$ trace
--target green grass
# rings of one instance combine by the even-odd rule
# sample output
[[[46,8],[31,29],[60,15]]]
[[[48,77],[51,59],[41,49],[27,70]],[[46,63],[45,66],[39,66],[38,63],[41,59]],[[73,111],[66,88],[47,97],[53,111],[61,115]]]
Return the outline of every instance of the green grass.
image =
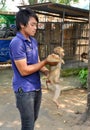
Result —
[[[62,77],[73,76],[77,76],[81,70],[81,68],[72,68],[70,69],[65,69],[61,70],[61,75]]]

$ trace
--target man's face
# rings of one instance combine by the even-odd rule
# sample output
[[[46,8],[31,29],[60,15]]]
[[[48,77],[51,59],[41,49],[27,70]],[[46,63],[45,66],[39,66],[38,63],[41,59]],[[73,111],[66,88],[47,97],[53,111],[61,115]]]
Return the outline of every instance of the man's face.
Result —
[[[27,25],[25,26],[22,25],[21,27],[21,31],[25,37],[34,36],[36,32],[37,28],[37,22],[35,18],[33,17],[32,16],[29,20]]]

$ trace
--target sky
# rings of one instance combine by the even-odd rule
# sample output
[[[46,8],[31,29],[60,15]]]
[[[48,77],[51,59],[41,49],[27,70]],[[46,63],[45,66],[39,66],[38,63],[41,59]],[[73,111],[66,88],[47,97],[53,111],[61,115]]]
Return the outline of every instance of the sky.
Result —
[[[19,5],[21,1],[22,0],[17,0],[11,1],[13,0],[7,0],[7,7],[9,11],[17,12],[19,9],[18,10],[17,5]],[[88,9],[89,11],[89,0],[79,0],[79,3],[75,3],[71,2],[71,6],[81,8]],[[25,0],[25,3],[28,4],[28,0]]]
[[[90,10],[89,9],[90,0],[79,0],[79,2],[77,3],[73,3],[72,1],[71,5],[74,7],[77,7],[85,9],[86,9]]]
[[[19,9],[17,7],[21,2],[21,0],[17,0],[11,1],[13,0],[7,0],[7,7],[10,8],[11,11],[17,12]],[[25,0],[26,5],[27,3],[27,1],[29,0]]]
[[[21,1],[22,0],[13,0],[15,1],[10,0],[6,0],[6,2],[7,10],[10,11],[17,12],[19,10],[17,6],[20,5]],[[28,0],[25,0],[26,5],[28,2]],[[0,1],[1,1],[2,0],[0,0]]]

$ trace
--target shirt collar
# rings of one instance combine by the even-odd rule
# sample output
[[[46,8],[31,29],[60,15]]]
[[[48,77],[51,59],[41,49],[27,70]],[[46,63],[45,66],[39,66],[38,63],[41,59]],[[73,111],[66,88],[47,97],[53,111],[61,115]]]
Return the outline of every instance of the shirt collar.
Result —
[[[21,32],[17,32],[16,36],[23,40],[24,41],[28,41]],[[29,42],[31,42],[31,36],[30,38],[29,36],[30,40]]]

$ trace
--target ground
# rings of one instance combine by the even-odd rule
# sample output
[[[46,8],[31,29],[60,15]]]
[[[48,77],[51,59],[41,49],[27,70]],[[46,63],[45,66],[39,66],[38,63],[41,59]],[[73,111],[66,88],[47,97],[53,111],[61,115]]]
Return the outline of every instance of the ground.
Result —
[[[80,125],[77,124],[79,120],[81,117],[82,113],[84,113],[86,108],[87,100],[87,91],[83,89],[80,88],[80,83],[77,77],[66,77],[61,81],[62,91],[60,98],[59,96],[60,105],[61,103],[61,108],[58,109],[52,100],[54,92],[53,91],[49,91],[45,89],[45,84],[42,85],[43,90],[42,101],[41,107],[38,119],[35,125],[35,130],[90,130],[90,126],[87,121],[84,124]],[[15,99],[13,91],[11,87],[12,72],[11,69],[8,69],[4,70],[0,70],[0,130],[20,130],[20,119],[18,111],[15,106]],[[42,82],[44,80],[43,78]]]

